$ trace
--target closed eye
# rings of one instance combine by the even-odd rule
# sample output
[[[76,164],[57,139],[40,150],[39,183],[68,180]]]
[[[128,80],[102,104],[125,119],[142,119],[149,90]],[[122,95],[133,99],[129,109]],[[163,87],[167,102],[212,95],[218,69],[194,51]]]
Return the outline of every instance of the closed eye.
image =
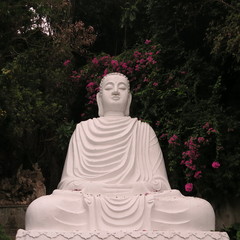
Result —
[[[107,86],[104,87],[104,90],[112,90],[113,88],[113,84],[109,83],[105,85]]]
[[[127,88],[125,84],[121,83],[122,84],[119,84],[118,88],[121,90],[126,90]]]
[[[112,90],[114,88],[112,87],[105,87],[104,90]]]

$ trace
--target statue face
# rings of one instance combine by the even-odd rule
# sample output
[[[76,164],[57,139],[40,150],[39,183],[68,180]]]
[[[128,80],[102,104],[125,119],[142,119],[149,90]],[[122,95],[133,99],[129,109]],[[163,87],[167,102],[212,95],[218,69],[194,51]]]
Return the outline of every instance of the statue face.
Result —
[[[102,97],[101,95],[103,109],[105,113],[110,112],[115,112],[124,113],[126,109],[129,97],[128,80],[123,77],[119,75],[110,75],[104,80],[102,88]]]

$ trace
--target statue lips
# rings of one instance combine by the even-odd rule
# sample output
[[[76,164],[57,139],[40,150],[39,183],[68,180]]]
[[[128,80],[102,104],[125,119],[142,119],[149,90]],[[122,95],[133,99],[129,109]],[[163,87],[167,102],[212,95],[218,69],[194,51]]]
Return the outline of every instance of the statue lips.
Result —
[[[120,96],[118,95],[114,95],[113,94],[112,99],[116,101],[120,99]]]

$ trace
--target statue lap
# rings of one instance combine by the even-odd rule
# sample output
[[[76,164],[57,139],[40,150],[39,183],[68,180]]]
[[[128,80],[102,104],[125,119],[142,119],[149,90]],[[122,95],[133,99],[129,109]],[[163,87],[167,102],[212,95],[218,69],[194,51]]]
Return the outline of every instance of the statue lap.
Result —
[[[163,192],[133,195],[135,196],[120,194],[103,196],[102,194],[97,195],[87,194],[78,191],[60,190],[55,190],[52,195],[44,196],[34,201],[27,210],[26,217],[26,230],[76,231],[92,231],[96,230],[109,231],[119,231],[123,229],[128,231],[143,230],[156,230],[167,231],[187,229],[189,231],[208,231],[215,229],[215,219],[214,212],[210,204],[206,201],[202,199],[193,197],[185,197],[177,190],[167,190]],[[119,205],[114,209],[115,213],[114,218],[103,216],[107,214],[102,208],[106,208],[106,203],[113,201],[113,205]],[[129,201],[127,211],[124,212],[124,204]],[[130,206],[131,200],[133,205],[137,205],[134,210]],[[135,219],[131,220],[131,216],[135,214]],[[145,210],[142,213],[140,209]],[[128,220],[125,219],[128,214]],[[124,217],[121,213],[125,213]]]

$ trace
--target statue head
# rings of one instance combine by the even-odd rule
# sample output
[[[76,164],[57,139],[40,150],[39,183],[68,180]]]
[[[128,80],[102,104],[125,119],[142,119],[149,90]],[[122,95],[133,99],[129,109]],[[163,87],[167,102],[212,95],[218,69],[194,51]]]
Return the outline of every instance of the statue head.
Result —
[[[99,116],[104,116],[108,115],[117,116],[129,116],[129,111],[132,97],[131,97],[129,80],[126,76],[120,73],[114,72],[115,73],[110,73],[103,77],[100,84],[100,90],[97,96],[98,112]]]

